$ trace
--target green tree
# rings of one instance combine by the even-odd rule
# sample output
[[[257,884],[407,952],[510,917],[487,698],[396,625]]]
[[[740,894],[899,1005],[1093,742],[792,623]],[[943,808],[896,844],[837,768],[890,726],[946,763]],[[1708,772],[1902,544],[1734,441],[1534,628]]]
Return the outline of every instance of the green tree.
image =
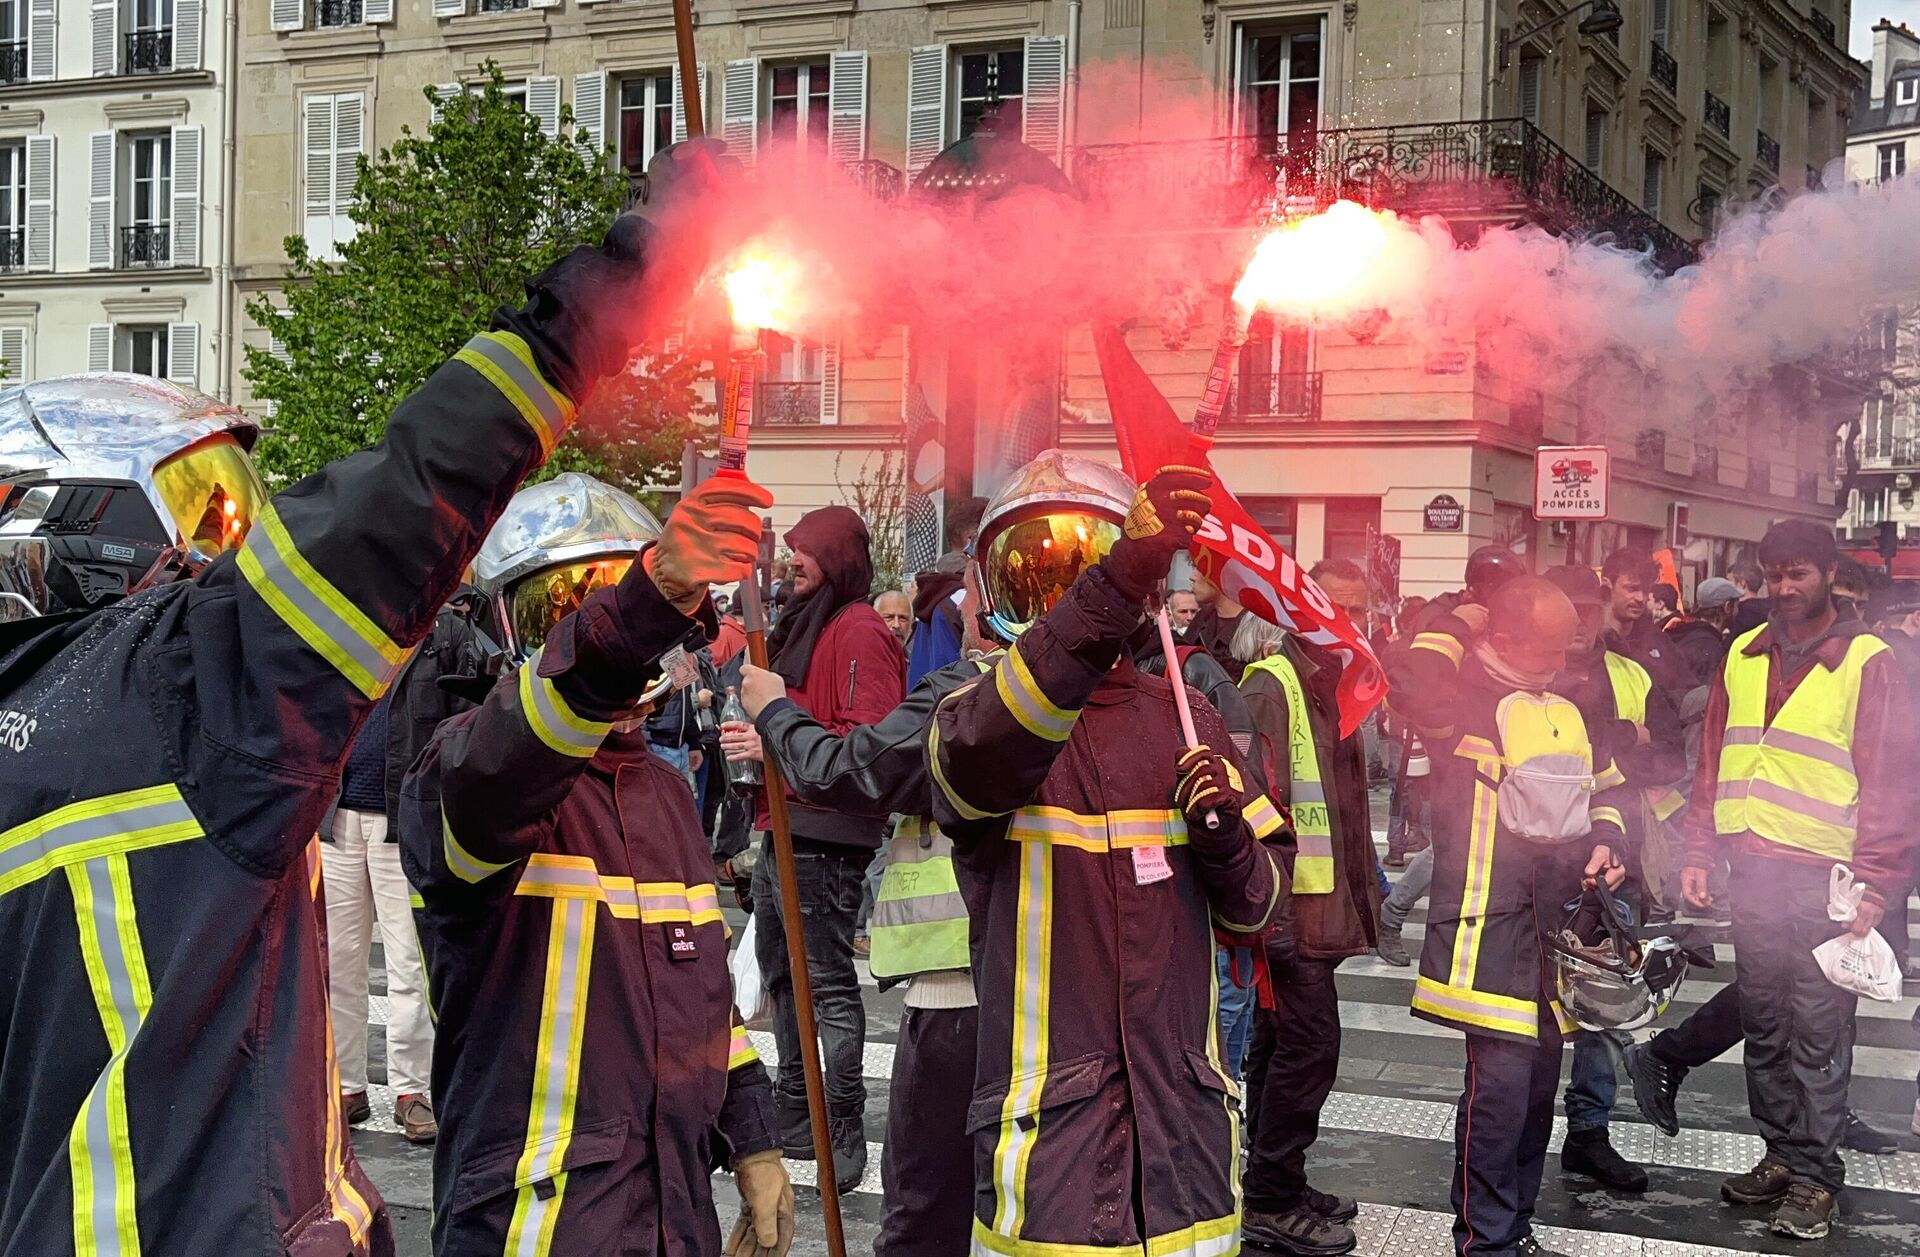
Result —
[[[276,403],[270,434],[261,441],[257,461],[269,479],[284,484],[381,438],[393,407],[485,325],[494,309],[524,300],[524,281],[580,244],[596,244],[625,201],[625,185],[603,153],[587,154],[577,142],[569,113],[553,138],[503,88],[498,68],[489,63],[485,83],[447,105],[424,137],[406,128],[392,147],[360,158],[350,211],[358,231],[334,263],[316,260],[298,235],[284,242],[290,263],[282,310],[263,297],[248,304],[255,323],[274,330],[283,356],[249,345],[244,370],[256,397]],[[546,471],[581,470],[636,490],[677,462],[682,441],[693,434],[701,366],[683,354],[662,352],[642,359],[633,371],[598,389]]]

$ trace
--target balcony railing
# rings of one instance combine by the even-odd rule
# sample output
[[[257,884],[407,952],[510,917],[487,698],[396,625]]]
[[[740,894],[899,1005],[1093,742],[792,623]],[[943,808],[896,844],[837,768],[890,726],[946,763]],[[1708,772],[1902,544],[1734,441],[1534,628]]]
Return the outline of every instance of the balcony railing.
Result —
[[[764,380],[756,382],[754,422],[770,426],[797,426],[818,425],[822,419],[823,385],[817,381],[785,381]]]
[[[24,228],[0,229],[0,271],[9,271],[21,269],[25,264],[25,237]]]
[[[121,72],[130,74],[169,72],[172,68],[172,29],[130,31],[125,38],[125,61]]]
[[[324,29],[360,25],[363,21],[363,0],[315,0],[316,24]]]
[[[529,7],[528,0],[480,0],[479,7],[479,12],[501,12],[525,9]]]
[[[1693,478],[1709,484],[1717,483],[1719,472],[1719,449],[1716,443],[1708,441],[1695,441],[1692,464]]]
[[[27,78],[27,44],[23,41],[0,44],[0,83],[11,83],[23,81]]]
[[[1915,466],[1915,443],[1911,437],[1892,437],[1878,440],[1872,439],[1862,434],[1860,459],[1862,466],[1876,468]]]
[[[1747,468],[1746,488],[1749,493],[1771,493],[1772,464],[1766,460],[1749,457]]]
[[[875,160],[842,163],[842,172],[857,186],[878,200],[892,200],[904,191],[905,183],[903,173],[897,168],[883,161]]]
[[[1759,163],[1769,171],[1777,175],[1780,169],[1780,154],[1778,141],[1763,131],[1756,131],[1756,156]]]
[[[1704,92],[1704,115],[1708,125],[1719,132],[1722,136],[1731,138],[1731,122],[1730,107],[1727,102],[1715,95],[1710,89]]]
[[[1635,439],[1635,455],[1638,462],[1657,469],[1663,469],[1665,465],[1667,433],[1664,429],[1648,428],[1637,433]]]
[[[1662,86],[1669,93],[1677,96],[1678,82],[1678,63],[1669,51],[1659,43],[1652,43],[1650,47],[1649,73],[1652,80]]]
[[[1514,118],[1321,131],[1300,139],[1242,136],[1210,140],[1082,147],[1074,153],[1074,176],[1090,200],[1117,205],[1164,205],[1166,221],[1242,223],[1281,208],[1318,208],[1344,198],[1410,215],[1437,213],[1463,222],[1528,221],[1567,234],[1610,234],[1626,247],[1651,248],[1660,265],[1672,269],[1695,260],[1693,246],[1613,188],[1526,120]]]
[[[171,264],[170,229],[167,223],[128,226],[121,228],[120,268],[125,269],[137,269],[165,267]]]
[[[1823,13],[1816,8],[1811,10],[1810,15],[1811,21],[1817,32],[1826,43],[1831,46],[1837,46],[1837,35],[1836,26],[1832,18]]]
[[[1231,419],[1250,421],[1308,421],[1320,419],[1322,413],[1323,377],[1320,372],[1255,374],[1235,379],[1225,413]]]

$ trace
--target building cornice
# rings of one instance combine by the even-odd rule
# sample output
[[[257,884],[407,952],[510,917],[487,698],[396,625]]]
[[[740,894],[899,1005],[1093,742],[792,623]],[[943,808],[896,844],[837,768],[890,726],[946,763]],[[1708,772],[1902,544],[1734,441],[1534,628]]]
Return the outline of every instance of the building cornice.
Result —
[[[0,105],[0,134],[17,135],[38,133],[42,129],[45,116],[43,111],[36,108],[7,105]]]
[[[84,286],[88,287],[176,285],[202,284],[211,281],[212,271],[207,268],[167,268],[141,271],[111,270],[71,272],[18,272],[0,276],[0,300],[13,290]]]
[[[86,77],[17,83],[0,86],[0,103],[23,100],[36,102],[45,98],[92,95],[117,95],[150,94],[157,90],[214,86],[215,76],[210,69],[149,74]]]
[[[110,101],[103,106],[102,111],[110,122],[151,121],[165,121],[176,122],[187,117],[190,107],[189,99],[181,95],[157,98],[148,97]]]
[[[300,62],[351,56],[378,56],[383,52],[382,28],[368,23],[347,26],[318,28],[277,33],[270,50],[247,54],[243,59],[248,65],[283,61]]]

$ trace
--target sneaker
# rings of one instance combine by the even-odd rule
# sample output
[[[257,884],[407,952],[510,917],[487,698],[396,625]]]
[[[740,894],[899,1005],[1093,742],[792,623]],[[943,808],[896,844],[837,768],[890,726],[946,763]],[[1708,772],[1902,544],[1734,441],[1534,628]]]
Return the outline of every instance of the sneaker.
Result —
[[[1353,1251],[1357,1246],[1357,1236],[1348,1224],[1320,1215],[1304,1201],[1281,1214],[1249,1211],[1243,1217],[1242,1242],[1266,1253],[1284,1254],[1288,1257],[1336,1257]]]
[[[1350,1222],[1360,1213],[1357,1199],[1321,1192],[1309,1186],[1304,1190],[1302,1201],[1309,1208],[1322,1217],[1339,1222]]]
[[[869,958],[871,954],[871,942],[869,936],[859,935],[853,941],[853,953],[860,958]]]
[[[1884,1154],[1897,1151],[1900,1145],[1896,1137],[1878,1130],[1868,1124],[1856,1113],[1850,1111],[1843,1135],[1843,1147],[1852,1151],[1873,1154]]]
[[[429,1099],[425,1094],[407,1093],[397,1096],[394,1111],[394,1120],[401,1126],[405,1139],[416,1144],[433,1144],[437,1138],[437,1120]]]
[[[830,1119],[829,1130],[832,1139],[834,1178],[840,1193],[844,1195],[858,1187],[865,1176],[868,1160],[863,1118],[859,1116]]]
[[[1627,1064],[1637,1106],[1646,1120],[1669,1137],[1677,1137],[1680,1128],[1675,1103],[1679,1087],[1689,1071],[1665,1061],[1655,1054],[1650,1042],[1628,1048]]]
[[[1731,1203],[1749,1205],[1771,1203],[1786,1195],[1792,1182],[1792,1173],[1785,1165],[1777,1161],[1763,1158],[1752,1171],[1726,1179],[1722,1185],[1721,1192],[1724,1199]]]
[[[1518,1257],[1568,1257],[1557,1250],[1548,1249],[1530,1233],[1515,1246]]]
[[[340,1093],[339,1100],[343,1122],[349,1126],[356,1125],[369,1119],[372,1111],[368,1096],[365,1091]]]
[[[1378,929],[1376,953],[1382,961],[1394,967],[1408,967],[1411,962],[1400,931],[1389,929],[1382,920]]]
[[[1647,1190],[1649,1178],[1645,1169],[1626,1160],[1612,1147],[1607,1128],[1601,1128],[1567,1133],[1561,1155],[1562,1169],[1569,1173],[1584,1175],[1595,1179],[1605,1186],[1620,1191],[1638,1193]]]
[[[1831,1228],[1831,1220],[1838,1209],[1835,1194],[1812,1183],[1796,1182],[1787,1188],[1785,1198],[1772,1217],[1770,1228],[1774,1233],[1805,1240],[1817,1240],[1827,1237]]]

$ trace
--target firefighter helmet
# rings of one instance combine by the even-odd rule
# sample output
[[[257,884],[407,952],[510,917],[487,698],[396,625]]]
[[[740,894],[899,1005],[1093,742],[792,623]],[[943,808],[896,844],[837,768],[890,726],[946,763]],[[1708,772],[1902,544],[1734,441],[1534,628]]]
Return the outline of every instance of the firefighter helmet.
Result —
[[[267,495],[248,457],[259,428],[246,414],[192,389],[141,374],[95,374],[51,378],[0,391],[0,621],[97,608],[158,581],[191,574],[241,543]]]
[[[1646,1026],[1665,1011],[1682,984],[1690,958],[1682,941],[1665,933],[1645,940],[1634,937],[1603,885],[1574,902],[1566,925],[1548,939],[1557,998],[1569,1016],[1584,1029],[1592,1031],[1632,1031]]]
[[[1529,574],[1526,561],[1505,547],[1497,545],[1488,545],[1477,548],[1469,555],[1465,575],[1465,588],[1472,598],[1483,603],[1512,579]]]
[[[980,564],[982,601],[987,626],[1001,639],[1013,641],[1051,608],[1084,569],[1104,558],[1122,534],[1122,526],[1137,490],[1131,479],[1110,464],[1049,449],[1018,470],[990,502],[982,516],[974,551]]]

